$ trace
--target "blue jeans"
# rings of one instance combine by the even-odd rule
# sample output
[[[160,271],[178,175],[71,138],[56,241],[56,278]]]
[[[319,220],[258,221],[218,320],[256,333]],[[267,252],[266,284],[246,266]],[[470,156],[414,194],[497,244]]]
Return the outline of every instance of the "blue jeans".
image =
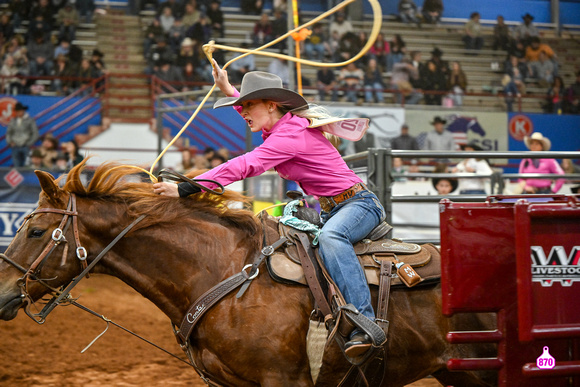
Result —
[[[26,165],[26,162],[28,158],[29,151],[29,147],[27,146],[15,146],[11,148],[12,152],[11,154],[14,168],[15,167],[22,167]]]
[[[319,251],[322,259],[330,275],[337,285],[344,297],[346,302],[354,305],[359,312],[374,321],[375,316],[371,302],[371,296],[364,272],[354,251],[353,244],[361,240],[369,234],[385,217],[385,211],[374,193],[364,190],[332,209],[330,213],[322,212],[322,219],[324,223],[319,239]]]

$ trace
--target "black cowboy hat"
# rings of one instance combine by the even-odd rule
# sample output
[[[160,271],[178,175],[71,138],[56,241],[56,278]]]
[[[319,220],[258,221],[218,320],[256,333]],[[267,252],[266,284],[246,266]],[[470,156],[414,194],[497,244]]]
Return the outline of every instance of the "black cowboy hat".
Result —
[[[435,47],[431,52],[432,56],[441,57],[443,54],[443,52],[437,47]]]
[[[454,178],[442,177],[444,178],[432,178],[432,185],[435,190],[437,190],[436,187],[440,180],[448,180],[450,183],[452,187],[451,193],[455,191],[458,187],[458,180]]]
[[[94,49],[92,52],[92,56],[97,56],[101,58],[103,58],[105,54],[98,49]]]
[[[437,123],[446,124],[447,121],[446,120],[441,118],[440,116],[436,116],[431,123],[431,125],[435,125]]]
[[[15,112],[16,111],[19,111],[28,110],[29,107],[25,105],[24,106],[21,102],[17,102],[14,107]]]
[[[214,105],[214,109],[226,106],[242,105],[243,102],[251,100],[261,100],[259,99],[269,100],[280,103],[284,107],[292,110],[304,108],[308,108],[308,102],[299,94],[283,87],[282,79],[276,75],[270,73],[259,71],[253,71],[244,75],[241,85],[239,97],[228,97],[219,99]]]
[[[523,20],[527,19],[534,20],[534,16],[530,15],[532,14],[527,13],[521,17],[523,18],[521,19],[525,19]]]
[[[465,150],[466,147],[470,147],[471,148],[475,151],[482,151],[483,149],[482,147],[478,145],[475,141],[472,141],[465,144],[460,145],[461,149],[464,150]]]

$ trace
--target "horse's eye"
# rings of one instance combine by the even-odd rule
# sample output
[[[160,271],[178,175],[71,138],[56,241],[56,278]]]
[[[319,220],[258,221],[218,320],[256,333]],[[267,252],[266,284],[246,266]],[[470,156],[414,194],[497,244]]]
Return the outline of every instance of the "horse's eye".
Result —
[[[33,229],[29,231],[28,237],[31,238],[39,238],[43,236],[45,234],[46,230],[40,229]]]

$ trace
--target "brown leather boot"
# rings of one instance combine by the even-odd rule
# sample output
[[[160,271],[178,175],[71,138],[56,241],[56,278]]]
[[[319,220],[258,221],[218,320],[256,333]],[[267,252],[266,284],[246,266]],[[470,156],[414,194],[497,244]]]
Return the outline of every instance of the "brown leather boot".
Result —
[[[349,341],[345,345],[344,350],[346,355],[352,358],[355,358],[362,355],[370,349],[371,345],[371,339],[366,333],[362,332],[356,332],[351,336]]]

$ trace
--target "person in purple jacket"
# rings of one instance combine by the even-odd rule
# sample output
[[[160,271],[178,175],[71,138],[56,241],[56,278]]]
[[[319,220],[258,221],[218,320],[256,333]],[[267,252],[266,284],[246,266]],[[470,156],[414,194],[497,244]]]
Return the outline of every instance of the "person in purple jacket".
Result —
[[[370,293],[363,270],[354,251],[353,244],[365,238],[385,217],[385,210],[373,192],[368,190],[361,180],[346,164],[339,153],[319,128],[308,128],[310,124],[309,118],[320,117],[320,110],[309,106],[306,100],[299,93],[283,88],[280,77],[266,72],[254,71],[244,75],[239,93],[229,82],[227,72],[219,67],[214,59],[213,75],[216,84],[227,97],[220,99],[215,103],[214,108],[233,106],[247,123],[253,132],[261,132],[264,143],[253,150],[235,158],[197,177],[199,179],[210,179],[226,185],[245,178],[260,175],[273,167],[282,178],[298,182],[303,191],[318,198],[322,209],[323,228],[319,240],[320,254],[330,274],[346,300],[371,321],[375,320]],[[202,191],[189,183],[171,183],[161,182],[153,185],[155,193],[176,197],[184,197]],[[360,356],[371,347],[371,338],[361,330],[355,329],[345,347],[346,355],[353,357]],[[209,188],[216,188],[210,184],[204,184]]]
[[[556,160],[547,158],[537,159],[529,159],[524,159],[520,162],[519,173],[554,174],[564,175],[564,172]],[[520,179],[519,183],[522,189],[522,193],[529,194],[548,194],[557,193],[564,183],[564,179],[558,179],[552,189],[552,180],[545,178],[530,178],[526,179]],[[524,136],[524,144],[533,152],[546,151],[550,150],[551,146],[551,141],[538,132],[534,132],[531,136]]]

